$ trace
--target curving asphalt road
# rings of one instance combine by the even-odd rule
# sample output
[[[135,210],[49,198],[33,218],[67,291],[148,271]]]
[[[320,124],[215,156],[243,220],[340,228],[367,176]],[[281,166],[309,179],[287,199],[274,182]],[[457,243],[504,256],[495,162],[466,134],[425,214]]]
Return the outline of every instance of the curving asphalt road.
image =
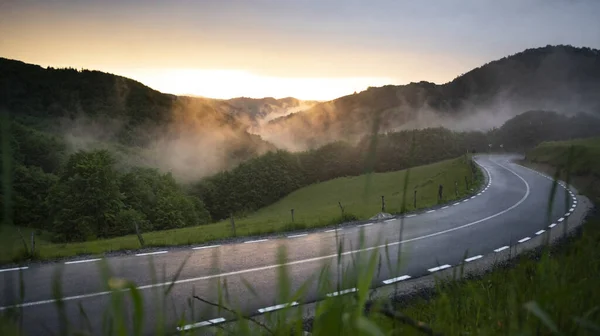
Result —
[[[156,306],[166,307],[166,323],[175,331],[182,316],[188,324],[185,329],[231,320],[233,315],[196,300],[190,300],[193,293],[213,302],[218,301],[217,283],[226,283],[230,304],[248,314],[257,314],[278,309],[287,304],[314,302],[328,295],[341,295],[355,291],[354,277],[346,276],[339,286],[335,284],[340,275],[339,269],[345,269],[366,252],[379,254],[373,287],[404,281],[497,253],[562,226],[577,209],[577,196],[563,186],[556,189],[550,219],[547,210],[553,182],[548,177],[512,162],[513,155],[487,155],[477,157],[477,163],[487,172],[488,184],[480,193],[458,202],[389,220],[333,230],[291,235],[284,238],[250,240],[240,243],[198,247],[187,250],[178,249],[128,256],[44,264],[24,268],[0,269],[0,311],[22,308],[25,333],[39,335],[60,331],[59,316],[53,297],[53,280],[59,269],[66,314],[76,327],[86,322],[80,313],[80,306],[84,309],[94,330],[101,330],[102,317],[112,299],[103,284],[100,264],[105,261],[114,276],[134,281],[141,290],[146,308],[144,323],[145,329],[150,335],[159,321]],[[293,291],[306,284],[306,293],[294,302],[279,302],[277,280],[281,262],[278,258],[278,247],[286,247],[287,258],[285,263]],[[170,292],[167,306],[155,303],[186,259],[177,281]],[[332,284],[331,291],[318,291],[315,276],[324,266],[328,267],[325,278]],[[20,274],[26,290],[21,300],[19,293]],[[336,252],[340,243],[344,251],[339,258]],[[152,262],[159,277],[153,277]],[[246,287],[246,282],[254,288],[255,294]],[[401,261],[400,268],[394,267],[399,257]],[[361,246],[361,231],[365,238]]]

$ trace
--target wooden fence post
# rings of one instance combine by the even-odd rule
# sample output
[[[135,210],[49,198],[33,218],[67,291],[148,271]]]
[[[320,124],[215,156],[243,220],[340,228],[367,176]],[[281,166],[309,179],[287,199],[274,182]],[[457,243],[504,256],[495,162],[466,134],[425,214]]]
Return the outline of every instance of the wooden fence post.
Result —
[[[294,223],[294,209],[291,209],[291,215],[292,223]]]
[[[135,222],[135,228],[136,234],[141,246],[144,247],[145,245],[145,243],[143,237],[140,232],[139,227],[137,222]]]
[[[232,212],[230,215],[230,220],[233,233],[233,236],[236,237],[236,230],[234,218]]]
[[[414,207],[416,210],[417,206],[417,190],[414,190]]]
[[[381,196],[382,204],[382,210],[380,211],[385,212],[385,201],[384,196]]]

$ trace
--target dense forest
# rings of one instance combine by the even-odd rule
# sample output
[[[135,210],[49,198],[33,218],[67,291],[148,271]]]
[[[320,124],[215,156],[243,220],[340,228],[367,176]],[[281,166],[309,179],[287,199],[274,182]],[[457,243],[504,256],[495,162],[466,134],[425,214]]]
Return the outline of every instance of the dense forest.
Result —
[[[365,135],[365,124],[372,124],[378,117],[382,131],[434,127],[444,127],[456,130],[483,130],[494,127],[524,111],[539,109],[556,111],[560,113],[572,113],[583,112],[600,115],[600,50],[567,46],[548,46],[528,50],[490,62],[459,76],[450,82],[439,85],[428,82],[411,83],[406,85],[388,85],[381,87],[372,87],[364,91],[319,104],[305,111],[273,120],[260,131],[265,140],[278,143],[281,148],[296,149],[315,148],[325,143],[337,140],[355,141]]]
[[[501,127],[487,132],[457,132],[442,128],[434,128],[384,133],[365,137],[357,143],[334,142],[313,150],[299,152],[273,151],[241,163],[236,168],[224,171],[191,183],[178,183],[172,175],[153,168],[137,167],[126,163],[126,157],[104,149],[69,151],[64,139],[51,133],[40,131],[14,120],[3,119],[2,171],[3,181],[0,197],[2,218],[16,225],[36,228],[51,232],[57,242],[78,241],[117,236],[134,233],[137,228],[143,232],[203,224],[233,215],[240,216],[276,201],[295,190],[310,184],[338,177],[397,170],[459,156],[467,152],[484,152],[494,150],[521,151],[532,147],[545,140],[557,140],[600,135],[600,118],[584,115],[569,117],[546,111],[530,111],[513,118]]]
[[[278,200],[298,188],[337,177],[397,170],[459,156],[467,152],[481,152],[490,150],[525,151],[543,141],[595,136],[600,134],[599,103],[600,54],[597,50],[564,46],[548,47],[529,50],[489,63],[442,85],[423,82],[369,89],[268,123],[263,129],[265,119],[313,104],[288,98],[278,100],[241,98],[226,100],[176,96],[161,93],[133,80],[97,71],[46,68],[0,58],[0,108],[2,134],[0,210],[4,222],[49,231],[58,242],[80,241],[127,234],[202,224],[223,219],[231,215],[241,216]],[[497,127],[454,127],[465,115],[482,120],[497,120]],[[495,100],[510,112],[499,119],[489,103]],[[248,131],[253,126],[259,134],[266,131],[272,143]],[[520,106],[535,106],[531,109],[519,109]]]

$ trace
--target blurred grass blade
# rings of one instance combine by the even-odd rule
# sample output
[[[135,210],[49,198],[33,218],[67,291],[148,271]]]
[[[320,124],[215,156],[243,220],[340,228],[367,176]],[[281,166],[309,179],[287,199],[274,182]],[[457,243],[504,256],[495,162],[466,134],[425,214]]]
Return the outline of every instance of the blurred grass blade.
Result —
[[[546,327],[553,333],[559,335],[563,335],[559,331],[557,326],[547,314],[547,313],[543,311],[539,305],[534,301],[529,301],[524,305],[526,309],[539,318]]]

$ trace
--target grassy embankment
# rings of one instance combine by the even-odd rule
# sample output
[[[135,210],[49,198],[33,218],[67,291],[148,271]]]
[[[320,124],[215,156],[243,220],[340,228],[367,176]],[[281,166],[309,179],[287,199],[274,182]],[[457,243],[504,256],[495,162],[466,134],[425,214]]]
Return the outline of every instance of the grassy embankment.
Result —
[[[325,226],[355,219],[367,219],[381,211],[381,195],[385,196],[386,213],[401,213],[402,197],[406,170],[393,172],[339,178],[301,188],[277,202],[246,217],[235,220],[236,236],[248,236]],[[440,184],[444,186],[444,202],[457,198],[455,191],[455,181],[458,182],[458,199],[471,192],[466,188],[465,177],[469,179],[470,187],[477,188],[482,178],[479,172],[473,177],[468,161],[463,157],[411,169],[407,189],[406,211],[415,210],[413,203],[413,192],[417,189],[417,209],[429,207],[437,203],[437,191]],[[48,259],[86,254],[99,254],[110,251],[140,249],[140,243],[135,235],[80,243],[60,244],[52,244],[42,235],[37,235],[36,244],[37,258]],[[143,233],[146,247],[197,244],[233,237],[230,220],[224,220],[217,223],[187,228]],[[0,227],[2,240],[0,247],[0,262],[6,263],[19,258],[24,248],[20,236],[14,227]],[[28,244],[30,231],[23,230],[23,235]],[[344,217],[342,217],[338,202],[344,207]],[[294,208],[294,222],[292,223],[290,209]],[[471,181],[472,177],[478,180],[474,185]]]
[[[396,309],[409,317],[429,325],[432,329],[450,335],[479,335],[502,334],[544,335],[551,334],[576,335],[600,335],[600,263],[600,216],[597,211],[588,218],[581,234],[552,249],[549,254],[523,256],[518,259],[514,266],[498,269],[479,279],[467,280],[440,286],[432,299],[419,299]],[[546,142],[527,153],[527,161],[540,169],[544,164],[549,174],[553,174],[558,166],[565,168],[572,147],[571,181],[580,191],[595,202],[600,201],[600,139],[591,139],[560,142]],[[378,315],[374,319],[382,330],[394,330],[394,333],[410,334],[417,333],[414,329],[396,323],[395,327],[392,319]],[[560,179],[567,179],[564,168]]]

